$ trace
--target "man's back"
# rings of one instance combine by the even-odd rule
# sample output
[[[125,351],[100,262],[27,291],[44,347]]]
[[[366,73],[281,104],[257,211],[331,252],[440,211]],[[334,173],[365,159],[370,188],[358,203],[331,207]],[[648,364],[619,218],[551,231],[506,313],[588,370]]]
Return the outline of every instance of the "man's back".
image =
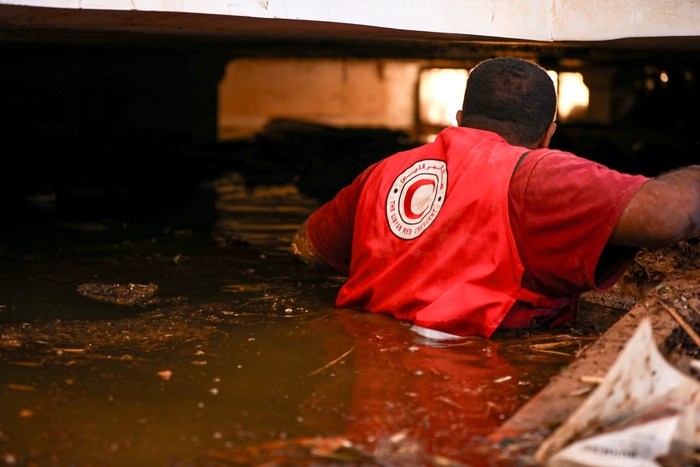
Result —
[[[556,101],[553,85],[545,70],[529,62],[508,57],[484,61],[471,72],[462,110],[456,115],[461,127],[443,130],[436,145],[427,145],[372,166],[305,222],[292,244],[303,259],[328,264],[350,275],[335,304],[390,314],[423,326],[456,334],[489,336],[497,326],[520,327],[552,319],[551,309],[575,302],[575,295],[585,290],[610,286],[619,278],[638,247],[664,245],[700,233],[700,170],[695,166],[651,180],[618,173],[570,154],[546,150],[557,125],[553,121]],[[516,165],[527,150],[531,150],[513,176]],[[664,204],[672,210],[655,209],[656,203]]]

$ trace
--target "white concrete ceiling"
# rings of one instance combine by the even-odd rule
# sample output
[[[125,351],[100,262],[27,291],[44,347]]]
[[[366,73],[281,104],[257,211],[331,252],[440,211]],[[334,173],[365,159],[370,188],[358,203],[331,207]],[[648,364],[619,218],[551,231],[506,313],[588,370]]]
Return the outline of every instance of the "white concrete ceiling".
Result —
[[[283,40],[287,38],[312,40],[343,39],[357,40],[462,41],[528,42],[543,44],[579,43],[584,44],[616,40],[629,45],[636,45],[697,49],[700,41],[700,1],[677,0],[431,0],[194,0],[0,0],[0,41],[45,40],[103,40],[111,35],[127,34],[143,36],[216,40]]]

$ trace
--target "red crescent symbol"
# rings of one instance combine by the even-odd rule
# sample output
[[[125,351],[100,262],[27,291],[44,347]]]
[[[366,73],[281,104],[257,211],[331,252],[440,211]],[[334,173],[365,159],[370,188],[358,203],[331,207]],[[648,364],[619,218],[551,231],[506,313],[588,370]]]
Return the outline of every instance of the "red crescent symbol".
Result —
[[[404,199],[403,206],[404,213],[407,218],[415,220],[415,219],[419,219],[425,210],[425,208],[421,213],[415,214],[411,209],[412,200],[415,193],[420,187],[427,185],[431,185],[435,186],[435,181],[430,179],[423,179],[417,181],[410,186],[407,191]]]

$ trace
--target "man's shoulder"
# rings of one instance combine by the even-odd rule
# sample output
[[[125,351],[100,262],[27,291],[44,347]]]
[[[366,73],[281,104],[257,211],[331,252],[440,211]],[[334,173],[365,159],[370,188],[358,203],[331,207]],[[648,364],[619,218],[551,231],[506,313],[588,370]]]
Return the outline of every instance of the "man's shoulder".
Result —
[[[520,165],[511,182],[511,191],[515,193],[523,193],[529,188],[535,189],[539,192],[552,193],[573,192],[579,189],[588,192],[593,191],[612,194],[620,190],[624,190],[632,184],[638,184],[647,178],[640,175],[636,175],[619,172],[602,164],[566,151],[546,149],[539,149],[531,152]]]
[[[523,172],[529,173],[533,171],[541,172],[560,173],[564,172],[589,173],[595,174],[599,176],[608,172],[618,174],[615,170],[609,168],[595,161],[582,157],[570,152],[554,149],[544,148],[530,151],[521,164],[519,170]]]
[[[556,149],[544,148],[531,150],[528,158],[533,161],[545,161],[546,164],[577,164],[581,163],[588,164],[592,164],[596,163],[592,161],[579,156],[571,152]]]

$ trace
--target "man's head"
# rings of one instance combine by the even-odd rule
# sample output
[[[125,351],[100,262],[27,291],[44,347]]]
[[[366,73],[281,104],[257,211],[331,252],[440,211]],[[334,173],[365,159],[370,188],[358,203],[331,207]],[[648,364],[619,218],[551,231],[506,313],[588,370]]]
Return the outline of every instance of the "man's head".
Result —
[[[547,145],[556,127],[553,123],[557,100],[553,82],[545,70],[539,66],[526,60],[509,57],[503,57],[483,61],[474,68],[469,77],[462,112],[457,115],[461,126],[469,127],[496,132],[511,144],[533,148]]]

